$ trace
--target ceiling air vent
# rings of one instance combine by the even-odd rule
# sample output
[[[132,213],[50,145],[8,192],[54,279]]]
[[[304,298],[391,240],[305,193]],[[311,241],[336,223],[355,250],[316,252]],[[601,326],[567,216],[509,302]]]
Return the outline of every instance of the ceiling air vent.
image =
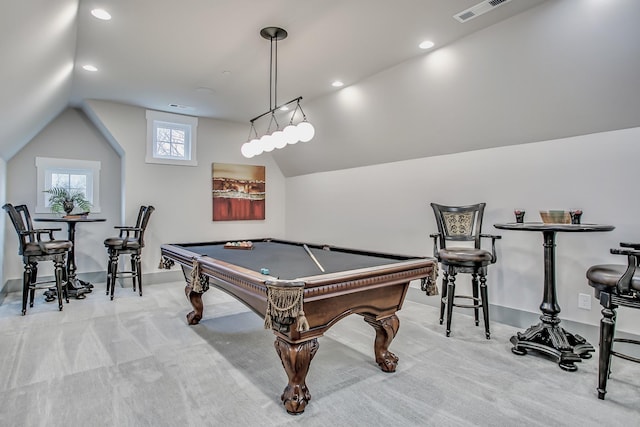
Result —
[[[193,107],[188,106],[174,103],[168,104],[169,107],[180,109],[193,110]]]
[[[512,0],[485,0],[478,4],[455,15],[454,14],[454,18],[460,22],[464,23],[476,17],[486,13],[503,4],[510,2]]]

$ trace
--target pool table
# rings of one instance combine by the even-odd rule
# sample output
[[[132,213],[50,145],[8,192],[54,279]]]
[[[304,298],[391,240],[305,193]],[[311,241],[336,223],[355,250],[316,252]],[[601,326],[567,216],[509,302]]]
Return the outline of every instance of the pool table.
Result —
[[[375,329],[374,353],[376,361],[384,372],[394,372],[399,359],[387,349],[399,329],[399,320],[395,313],[401,308],[411,281],[424,278],[435,280],[437,265],[435,259],[427,257],[412,257],[272,239],[251,240],[251,248],[231,247],[224,242],[168,244],[161,245],[162,263],[166,269],[177,263],[181,266],[187,283],[185,292],[194,310],[186,316],[190,325],[197,324],[203,317],[202,293],[212,285],[229,293],[245,304],[261,317],[276,336],[275,347],[289,380],[281,397],[286,410],[291,414],[302,414],[311,397],[305,381],[310,364],[319,347],[317,339],[334,324],[347,315],[358,314]],[[273,287],[293,290],[302,296],[300,310],[305,318],[280,312],[268,307],[273,298],[269,292]]]

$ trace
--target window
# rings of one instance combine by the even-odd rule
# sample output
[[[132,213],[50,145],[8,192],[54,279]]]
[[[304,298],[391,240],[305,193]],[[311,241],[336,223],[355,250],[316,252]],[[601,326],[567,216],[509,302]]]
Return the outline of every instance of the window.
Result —
[[[155,111],[147,110],[146,114],[147,122],[147,144],[146,163],[152,163],[178,165],[197,166],[196,153],[197,118],[193,117]]]
[[[99,193],[99,183],[101,163],[97,161],[36,157],[37,181],[37,196],[36,213],[49,213],[49,194],[44,192],[52,187],[63,187],[71,191],[80,191],[84,193],[86,199],[92,204],[91,212],[101,212]]]

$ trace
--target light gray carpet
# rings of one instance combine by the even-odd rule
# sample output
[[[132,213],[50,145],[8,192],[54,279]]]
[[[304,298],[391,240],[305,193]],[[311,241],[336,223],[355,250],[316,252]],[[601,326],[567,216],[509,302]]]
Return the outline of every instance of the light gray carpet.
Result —
[[[10,293],[0,307],[0,424],[7,426],[266,426],[294,425],[315,426],[602,426],[637,425],[640,413],[640,365],[616,358],[606,402],[596,399],[597,358],[583,362],[576,373],[563,372],[555,363],[542,357],[513,355],[508,339],[517,329],[493,322],[491,340],[485,340],[482,327],[476,327],[464,311],[455,312],[452,336],[446,339],[435,308],[421,303],[426,296],[413,291],[398,315],[402,324],[390,349],[401,359],[397,371],[389,375],[379,370],[373,359],[374,330],[356,315],[339,322],[322,338],[307,379],[313,399],[303,415],[288,416],[279,399],[287,377],[273,348],[274,334],[263,329],[261,319],[231,297],[213,288],[205,296],[205,317],[199,326],[186,326],[185,315],[191,309],[183,293],[183,282],[148,285],[142,298],[128,289],[117,289],[114,302],[104,295],[104,282],[84,300],[73,300],[59,313],[55,303],[45,303],[40,293],[25,317],[20,316],[20,293]]]

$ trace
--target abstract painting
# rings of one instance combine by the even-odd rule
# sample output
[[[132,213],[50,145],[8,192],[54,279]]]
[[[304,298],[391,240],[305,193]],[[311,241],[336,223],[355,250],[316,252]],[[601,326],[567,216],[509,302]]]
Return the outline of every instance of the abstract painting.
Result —
[[[244,165],[236,164],[212,163],[212,220],[217,221],[250,220],[265,220],[265,166]]]

